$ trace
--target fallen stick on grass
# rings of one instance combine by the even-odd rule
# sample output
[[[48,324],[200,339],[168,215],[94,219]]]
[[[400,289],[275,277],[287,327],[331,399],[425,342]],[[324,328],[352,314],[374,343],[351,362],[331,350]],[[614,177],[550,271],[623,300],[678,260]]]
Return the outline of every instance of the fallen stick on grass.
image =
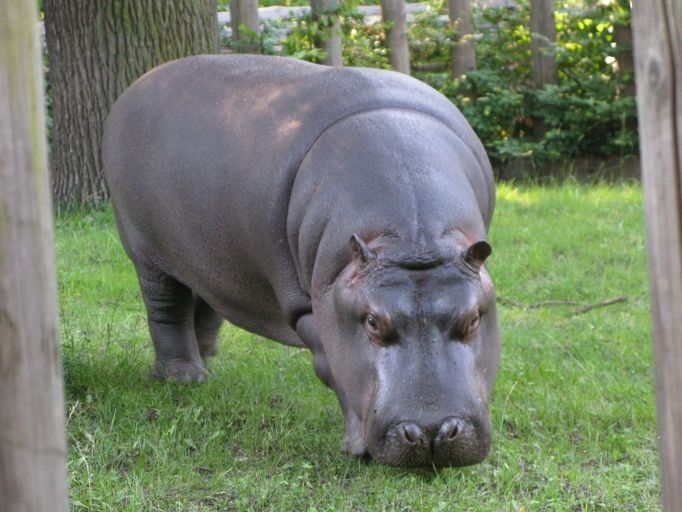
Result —
[[[529,304],[525,304],[503,297],[498,298],[498,302],[501,304],[527,310],[553,306],[582,306],[573,311],[573,315],[583,314],[595,309],[608,306],[619,303],[625,302],[629,299],[624,296],[614,298],[605,300],[600,302],[589,304],[585,304],[577,301],[565,300],[549,300],[541,301]]]
[[[498,297],[497,300],[500,304],[515,307],[521,309],[537,309],[542,307],[553,306],[573,305],[574,306],[583,305],[583,303],[575,301],[561,300],[546,300],[528,304],[524,304],[520,302],[510,299],[502,297]]]
[[[612,299],[605,300],[601,302],[593,304],[587,304],[582,307],[575,310],[573,314],[575,315],[582,314],[586,313],[594,309],[604,307],[623,302],[627,302],[628,298],[624,296],[620,296]]]

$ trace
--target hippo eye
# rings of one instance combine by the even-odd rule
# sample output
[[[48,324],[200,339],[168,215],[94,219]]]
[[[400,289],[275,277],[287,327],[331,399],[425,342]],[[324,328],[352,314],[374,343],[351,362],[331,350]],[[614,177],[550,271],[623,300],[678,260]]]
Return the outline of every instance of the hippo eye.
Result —
[[[463,320],[459,325],[453,332],[453,338],[465,342],[472,341],[473,337],[479,327],[481,315],[478,312],[473,315],[467,319],[461,319]]]
[[[377,335],[379,331],[379,327],[377,319],[371,314],[370,314],[366,316],[365,322],[367,329],[370,334]]]
[[[469,332],[472,333],[477,329],[480,323],[480,313],[476,313],[472,318],[470,321],[469,328]]]
[[[473,336],[476,332],[479,326],[480,322],[480,313],[476,312],[470,319],[466,327],[464,335],[464,339],[473,339]]]
[[[390,318],[384,315],[379,315],[370,313],[365,316],[364,323],[364,327],[367,335],[370,341],[378,346],[385,347],[396,341],[397,334],[392,328]]]
[[[386,336],[386,323],[381,321],[378,317],[372,314],[368,314],[365,318],[364,324],[366,332],[370,341],[375,344],[380,346],[385,347],[387,343]]]

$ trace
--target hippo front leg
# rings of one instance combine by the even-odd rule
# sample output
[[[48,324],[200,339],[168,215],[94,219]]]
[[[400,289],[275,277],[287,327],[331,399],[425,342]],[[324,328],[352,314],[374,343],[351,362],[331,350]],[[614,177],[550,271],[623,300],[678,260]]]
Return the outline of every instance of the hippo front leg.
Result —
[[[343,412],[345,424],[345,433],[342,448],[345,453],[360,456],[365,456],[368,452],[364,438],[363,425],[357,415],[352,409],[342,390],[336,385],[328,365],[327,358],[321,343],[313,315],[311,312],[303,316],[297,322],[296,329],[300,338],[313,354],[313,365],[315,373],[323,383],[335,391]]]

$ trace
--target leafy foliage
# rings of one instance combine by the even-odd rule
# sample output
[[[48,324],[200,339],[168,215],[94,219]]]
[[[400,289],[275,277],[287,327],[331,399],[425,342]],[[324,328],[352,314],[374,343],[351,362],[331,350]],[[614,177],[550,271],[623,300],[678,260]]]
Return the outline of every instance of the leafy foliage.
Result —
[[[408,25],[408,37],[411,63],[427,64],[448,63],[450,59],[450,54],[456,35],[456,30],[452,27],[441,22],[439,17],[447,11],[447,2],[443,0],[432,0],[425,11],[416,13],[413,22]]]
[[[283,50],[285,54],[300,59],[318,63],[323,61],[326,56],[326,52],[315,45],[315,41],[319,39],[324,33],[323,26],[317,21],[313,20],[311,14],[305,14],[296,17],[294,27],[287,38],[283,42]]]
[[[389,69],[390,65],[385,44],[384,23],[369,24],[365,23],[365,17],[357,9],[358,2],[343,2],[339,12],[342,41],[344,66],[369,67]],[[306,14],[295,19],[295,25],[283,43],[283,53],[294,57],[313,62],[320,62],[326,57],[325,52],[315,47],[315,40],[324,36],[326,27],[333,25],[333,19],[326,18],[318,21],[313,20],[310,14]]]
[[[370,25],[366,24],[363,16],[353,5],[348,3],[342,19],[341,27],[343,44],[343,55],[344,65],[390,69],[389,52],[385,44],[385,30],[386,26],[383,22]]]
[[[478,68],[461,79],[452,80],[446,75],[423,74],[421,78],[438,88],[458,105],[474,127],[493,159],[505,160],[511,157],[526,157],[540,163],[581,156],[607,157],[637,154],[636,109],[634,97],[626,93],[634,78],[620,72],[619,59],[632,50],[617,46],[614,36],[614,25],[627,23],[630,13],[620,5],[607,5],[591,2],[581,9],[564,7],[555,12],[558,36],[555,48],[558,68],[558,84],[545,86],[538,90],[533,88],[530,70],[530,15],[527,1],[520,1],[517,9],[491,8],[475,11],[475,23],[481,36],[476,45]],[[544,130],[535,130],[540,123]]]

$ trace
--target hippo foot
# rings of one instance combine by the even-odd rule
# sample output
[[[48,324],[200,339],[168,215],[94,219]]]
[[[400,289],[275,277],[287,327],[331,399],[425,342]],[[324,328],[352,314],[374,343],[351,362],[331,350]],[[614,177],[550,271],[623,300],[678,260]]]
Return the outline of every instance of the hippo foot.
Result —
[[[368,454],[368,449],[365,442],[362,424],[355,414],[349,414],[346,418],[346,430],[342,447],[342,451],[347,454],[357,456],[364,456]]]
[[[180,361],[176,360],[164,361],[157,360],[154,365],[151,371],[152,377],[165,381],[167,380],[181,383],[204,382],[207,377],[207,371],[205,367],[201,362],[189,361]]]
[[[217,344],[215,341],[212,343],[208,343],[204,344],[200,343],[199,346],[200,354],[203,360],[206,361],[210,358],[216,356],[218,351]]]

